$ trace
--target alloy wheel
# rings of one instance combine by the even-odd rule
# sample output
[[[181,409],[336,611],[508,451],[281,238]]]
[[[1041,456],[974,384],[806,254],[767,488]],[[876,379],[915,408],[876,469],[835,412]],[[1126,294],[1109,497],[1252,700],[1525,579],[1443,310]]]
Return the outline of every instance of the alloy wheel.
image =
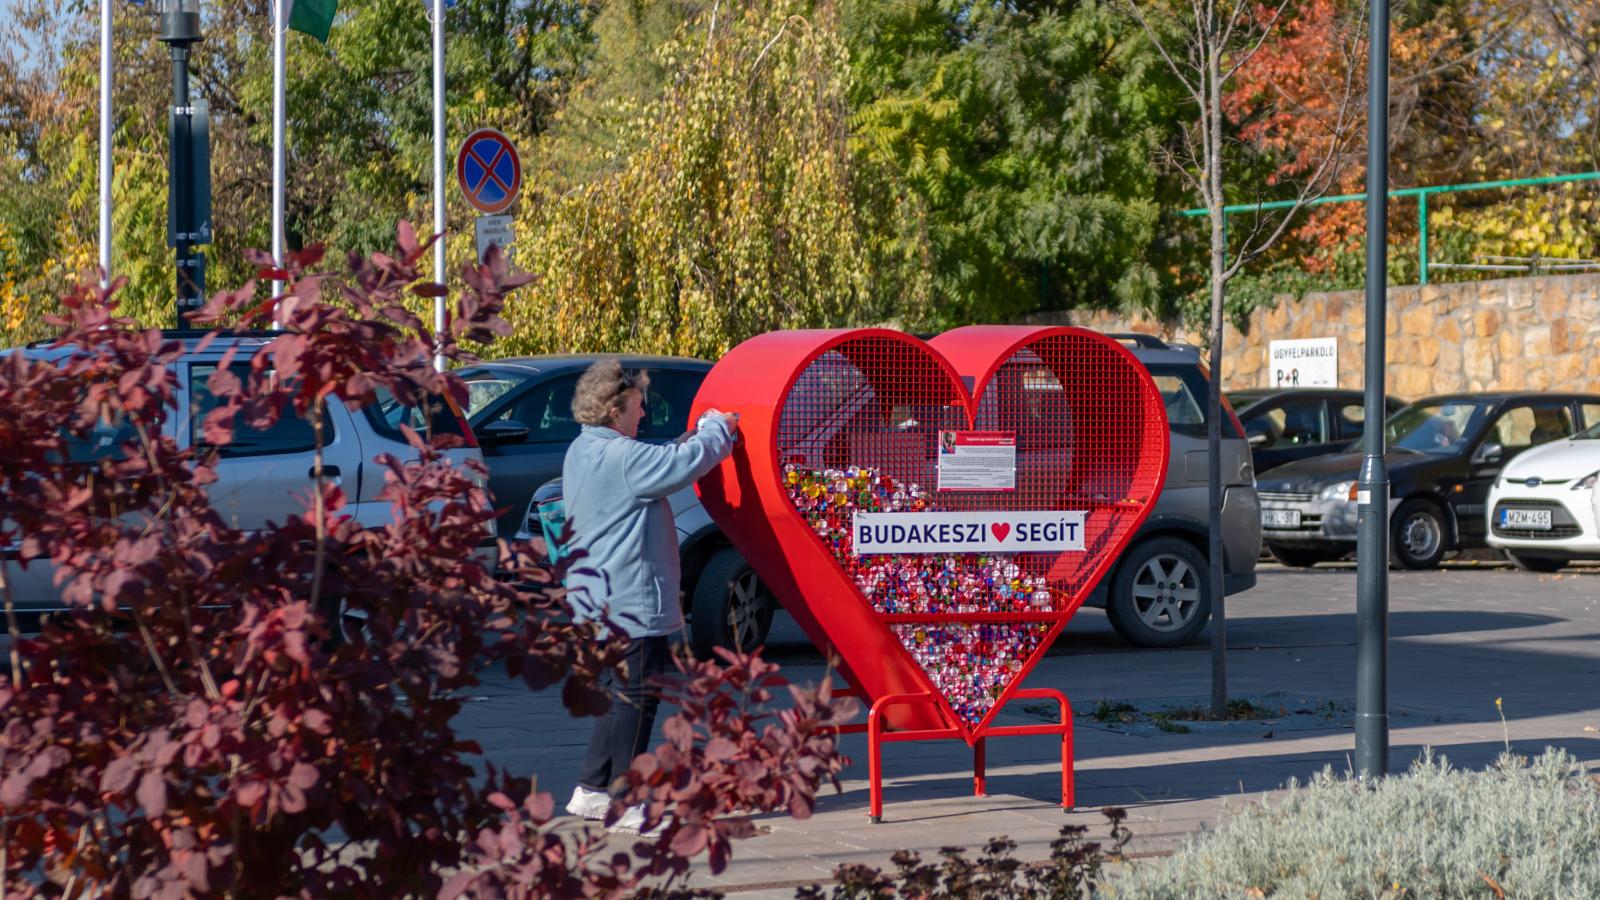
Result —
[[[1145,625],[1156,631],[1178,631],[1190,621],[1202,597],[1198,574],[1185,559],[1172,555],[1159,554],[1146,561],[1133,581],[1132,592],[1136,612]]]
[[[728,608],[728,627],[733,644],[743,653],[753,649],[761,637],[760,617],[767,606],[759,579],[753,569],[747,568],[729,581]]]

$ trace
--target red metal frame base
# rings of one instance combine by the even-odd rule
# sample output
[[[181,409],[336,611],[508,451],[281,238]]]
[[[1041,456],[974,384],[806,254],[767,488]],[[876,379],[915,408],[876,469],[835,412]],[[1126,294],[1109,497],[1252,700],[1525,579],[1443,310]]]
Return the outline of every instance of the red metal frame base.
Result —
[[[1057,724],[1011,726],[991,726],[973,743],[974,759],[974,796],[986,797],[986,741],[988,737],[1043,735],[1060,735],[1062,759],[1062,808],[1070,810],[1074,805],[1074,779],[1071,705],[1060,691],[1044,688],[1015,690],[1008,700],[1041,699],[1057,701],[1061,721]],[[883,803],[881,751],[884,743],[922,740],[965,739],[959,728],[924,729],[888,732],[883,731],[883,713],[887,707],[898,704],[937,703],[933,695],[925,693],[884,695],[872,704],[865,727],[859,724],[839,726],[839,733],[867,732],[869,749],[870,819],[873,824],[881,824]]]

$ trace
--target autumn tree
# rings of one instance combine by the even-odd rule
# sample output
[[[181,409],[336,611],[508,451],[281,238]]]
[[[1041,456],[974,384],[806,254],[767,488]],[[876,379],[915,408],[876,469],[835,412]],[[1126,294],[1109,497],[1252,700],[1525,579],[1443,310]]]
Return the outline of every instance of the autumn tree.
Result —
[[[1236,202],[1286,197],[1320,162],[1320,155],[1330,142],[1329,125],[1349,71],[1348,53],[1365,6],[1346,0],[1310,0],[1300,4],[1239,72],[1224,99],[1229,117],[1239,123],[1239,136],[1260,176],[1255,194],[1236,197]],[[1390,97],[1392,178],[1398,186],[1451,182],[1458,174],[1441,151],[1438,122],[1471,102],[1460,76],[1470,70],[1474,49],[1463,35],[1463,23],[1446,8],[1401,4],[1392,23]],[[1254,308],[1274,302],[1276,295],[1311,285],[1358,284],[1364,276],[1360,265],[1365,224],[1362,205],[1347,203],[1307,208],[1280,241],[1241,275],[1229,300],[1229,316],[1242,322]],[[1333,194],[1361,192],[1363,169],[1358,159],[1346,158],[1326,190]],[[1415,216],[1394,216],[1390,238],[1396,245],[1409,246],[1416,240]],[[1354,83],[1365,91],[1365,73],[1357,71]],[[1248,214],[1235,221],[1248,226]]]
[[[287,229],[290,248],[326,240],[362,253],[388,247],[395,218],[430,219],[431,156],[429,32],[423,4],[414,0],[344,0],[326,46],[298,32],[288,35],[288,131]],[[96,5],[17,0],[0,33],[0,175],[8,184],[0,203],[0,282],[14,284],[0,312],[7,345],[41,335],[42,317],[80,273],[95,265],[98,48]],[[250,278],[244,251],[269,244],[271,121],[270,5],[267,0],[205,0],[202,27],[206,37],[191,58],[191,90],[211,105],[214,243],[207,247],[209,287],[229,289]],[[449,129],[454,136],[490,122],[524,143],[543,131],[588,43],[589,3],[519,0],[505,3],[462,3],[448,13]],[[129,276],[121,309],[144,324],[170,324],[172,315],[172,254],[165,244],[167,160],[166,110],[171,90],[170,60],[155,36],[154,7],[115,2],[116,122],[113,271]],[[473,254],[471,229],[455,227],[449,241],[453,269]],[[451,191],[451,222],[471,221],[465,202]]]
[[[1596,168],[1595,94],[1584,87],[1596,67],[1600,20],[1588,7],[1531,0],[1444,0],[1395,4],[1390,84],[1391,178],[1394,187],[1454,184],[1586,171]],[[1239,74],[1228,99],[1243,134],[1263,155],[1256,161],[1267,182],[1296,179],[1319,143],[1303,137],[1322,133],[1317,119],[1341,70],[1338,33],[1362,7],[1350,0],[1305,2]],[[1572,184],[1505,191],[1493,190],[1435,197],[1430,207],[1430,259],[1464,263],[1485,254],[1566,258],[1594,255],[1600,231],[1600,200],[1593,185]],[[1306,211],[1281,242],[1236,280],[1229,291],[1229,314],[1238,320],[1285,293],[1352,287],[1361,284],[1363,217],[1359,204],[1331,204]],[[1418,278],[1416,200],[1391,201],[1390,276],[1398,284]],[[1360,167],[1346,167],[1331,193],[1362,191]],[[1433,280],[1482,277],[1477,273],[1433,269]]]
[[[1154,307],[1163,287],[1152,262],[1161,204],[1172,199],[1151,159],[1172,134],[1177,111],[1171,78],[1135,26],[1113,3],[1079,0],[994,4],[947,0],[848,0],[842,4],[846,41],[851,53],[855,139],[864,155],[881,162],[906,179],[926,207],[940,322],[1003,321],[1034,310],[1093,306]]]
[[[1209,235],[1208,269],[1210,378],[1207,407],[1209,501],[1207,594],[1211,598],[1212,714],[1220,719],[1226,715],[1226,628],[1222,534],[1221,385],[1225,377],[1223,349],[1227,284],[1251,261],[1269,250],[1288,230],[1303,206],[1337,182],[1356,135],[1360,97],[1357,75],[1360,68],[1359,27],[1350,28],[1349,39],[1339,43],[1343,74],[1334,84],[1331,100],[1319,108],[1302,105],[1302,114],[1311,115],[1320,127],[1299,139],[1310,147],[1298,177],[1287,187],[1292,204],[1280,213],[1253,215],[1242,236],[1231,241],[1226,229],[1229,175],[1239,158],[1260,151],[1265,132],[1252,137],[1227,100],[1237,79],[1298,8],[1292,0],[1265,7],[1245,0],[1195,0],[1187,7],[1147,0],[1127,0],[1127,7],[1182,88],[1188,124],[1166,156],[1169,166],[1181,175],[1206,210]],[[1247,183],[1242,191],[1260,190]]]
[[[524,301],[507,312],[517,332],[507,347],[529,351],[618,349],[716,356],[745,337],[771,329],[892,321],[911,325],[926,317],[930,298],[929,266],[919,238],[920,205],[884,171],[851,155],[847,62],[831,6],[782,0],[716,5],[683,23],[656,53],[669,78],[660,97],[631,113],[622,105],[615,118],[625,122],[616,145],[593,147],[594,154],[616,153],[614,167],[560,194],[536,185],[518,226],[528,235],[519,245],[519,262],[539,277]]]

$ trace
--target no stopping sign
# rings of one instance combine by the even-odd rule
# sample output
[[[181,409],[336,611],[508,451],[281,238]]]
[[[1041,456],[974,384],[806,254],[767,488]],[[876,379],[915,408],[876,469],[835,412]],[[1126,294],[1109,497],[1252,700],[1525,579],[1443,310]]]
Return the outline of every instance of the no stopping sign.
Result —
[[[456,161],[458,182],[468,202],[485,213],[499,213],[510,207],[520,193],[521,179],[520,157],[511,141],[497,129],[483,128],[472,132],[463,142]]]

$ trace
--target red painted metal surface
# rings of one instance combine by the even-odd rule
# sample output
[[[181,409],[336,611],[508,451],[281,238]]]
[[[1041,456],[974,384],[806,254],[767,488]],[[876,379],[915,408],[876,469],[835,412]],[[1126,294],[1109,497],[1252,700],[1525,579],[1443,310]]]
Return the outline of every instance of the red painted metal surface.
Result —
[[[893,696],[924,696],[928,702],[892,704],[885,714],[893,728],[954,735],[974,744],[1127,543],[1156,500],[1167,461],[1167,430],[1162,401],[1146,371],[1115,341],[1077,328],[981,326],[955,330],[926,343],[901,333],[879,329],[779,332],[760,336],[735,347],[708,375],[695,402],[694,416],[709,408],[741,413],[744,438],[731,458],[698,485],[705,507],[818,647],[837,656],[845,677],[874,702]],[[1081,551],[860,555],[853,550],[855,513],[999,512],[1081,513],[1084,519]],[[1008,434],[1015,443],[1014,482],[1009,490],[942,489],[939,456],[946,431]]]

